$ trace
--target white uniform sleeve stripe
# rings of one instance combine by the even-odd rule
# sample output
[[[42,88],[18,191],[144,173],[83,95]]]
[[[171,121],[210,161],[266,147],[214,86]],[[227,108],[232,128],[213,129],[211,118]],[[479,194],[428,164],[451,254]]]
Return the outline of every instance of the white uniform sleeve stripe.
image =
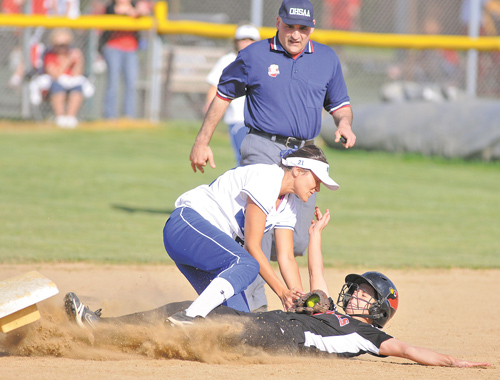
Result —
[[[250,192],[245,189],[242,189],[242,193],[243,192],[248,195],[257,206],[262,209],[262,210],[267,216],[269,213],[267,209],[258,201],[256,199]]]
[[[324,337],[320,335],[317,335],[309,331],[304,331],[305,340],[304,347],[316,347],[318,350],[330,353],[351,353],[356,354],[362,352],[369,352],[379,355],[379,349],[373,343],[356,333],[337,336],[330,336]]]

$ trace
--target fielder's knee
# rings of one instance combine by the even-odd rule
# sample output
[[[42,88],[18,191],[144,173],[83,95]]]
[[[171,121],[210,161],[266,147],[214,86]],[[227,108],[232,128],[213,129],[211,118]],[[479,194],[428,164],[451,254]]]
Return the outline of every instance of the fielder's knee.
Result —
[[[232,267],[232,268],[221,273],[220,277],[222,277],[229,281],[232,285],[234,289],[236,294],[244,290],[256,279],[258,275],[260,270],[260,266],[258,262],[252,257],[249,254],[248,257],[241,257],[238,263]]]

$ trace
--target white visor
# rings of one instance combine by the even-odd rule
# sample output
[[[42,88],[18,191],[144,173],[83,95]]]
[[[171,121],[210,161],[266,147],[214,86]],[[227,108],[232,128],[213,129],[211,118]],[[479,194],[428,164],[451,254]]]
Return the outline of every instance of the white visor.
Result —
[[[296,157],[289,157],[285,158],[282,158],[282,164],[289,167],[297,167],[311,170],[325,186],[331,190],[337,190],[339,186],[329,175],[329,165],[323,162],[316,160],[308,158]]]

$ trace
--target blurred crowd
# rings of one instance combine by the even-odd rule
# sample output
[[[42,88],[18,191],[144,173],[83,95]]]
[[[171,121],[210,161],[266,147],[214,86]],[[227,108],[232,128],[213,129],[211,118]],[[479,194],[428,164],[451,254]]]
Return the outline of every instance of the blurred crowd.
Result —
[[[11,53],[11,65],[14,69],[8,85],[12,88],[19,88],[25,81],[29,82],[30,98],[31,105],[39,106],[43,101],[49,102],[53,110],[55,123],[61,128],[75,128],[78,124],[77,117],[84,99],[94,95],[94,87],[85,76],[85,59],[81,49],[75,43],[75,32],[66,28],[58,28],[48,31],[39,27],[33,30],[29,38],[29,70],[27,70],[22,47],[17,45]],[[100,34],[96,65],[107,72],[106,93],[104,103],[104,116],[108,119],[115,119],[120,116],[136,118],[136,86],[139,70],[137,52],[140,46],[140,33],[131,31],[105,31]],[[81,13],[80,0],[5,0],[2,3],[2,12],[11,14],[18,13],[59,16],[78,18]],[[111,0],[107,2],[95,0],[87,4],[87,14],[114,14],[135,17],[151,15],[154,3],[149,0]],[[123,82],[123,104],[117,104],[120,82]]]
[[[9,62],[11,73],[7,84],[14,89],[19,89],[23,83],[29,83],[31,104],[38,105],[45,102],[51,105],[55,122],[61,127],[74,128],[78,123],[78,115],[85,99],[94,96],[93,84],[88,79],[88,66],[92,64],[93,72],[106,74],[106,85],[101,114],[108,119],[137,117],[137,83],[141,64],[137,54],[145,45],[140,33],[108,31],[100,32],[98,51],[91,57],[94,62],[85,62],[88,35],[75,30],[58,30],[56,34],[42,28],[33,28],[29,37],[29,66],[24,57],[26,53],[21,30],[15,30],[17,45],[10,51]],[[397,93],[401,94],[401,89],[409,86],[433,86],[446,97],[452,98],[465,87],[466,53],[446,49],[420,50],[401,49],[384,69],[385,83],[391,86],[390,90],[381,96],[383,100],[392,100],[395,86],[399,86]],[[22,13],[76,18],[83,14],[118,14],[138,17],[152,14],[154,0],[0,0],[2,14]],[[459,9],[454,10],[450,17],[450,8],[438,2],[422,2],[408,1],[415,15],[408,18],[405,33],[434,35],[445,34],[467,34],[472,0],[461,0]],[[317,25],[323,29],[354,31],[376,31],[366,29],[375,3],[358,0],[322,0],[322,11],[317,13]],[[500,52],[479,53],[477,81],[481,96],[500,97]],[[498,36],[500,31],[500,0],[479,0],[481,4],[480,36]],[[341,59],[343,70],[347,74],[351,68],[346,47],[336,45],[335,50]],[[206,98],[213,96],[213,83],[209,83],[212,91]],[[420,91],[418,97],[425,97],[425,91]],[[369,66],[371,60],[367,57],[364,64]],[[437,99],[430,91],[426,93]]]

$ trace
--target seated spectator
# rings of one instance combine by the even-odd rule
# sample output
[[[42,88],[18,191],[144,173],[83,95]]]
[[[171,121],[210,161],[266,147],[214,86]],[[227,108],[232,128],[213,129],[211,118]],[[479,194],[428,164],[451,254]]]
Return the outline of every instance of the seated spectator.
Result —
[[[30,84],[30,95],[32,104],[39,104],[42,100],[42,93],[48,90],[48,98],[55,114],[55,122],[59,127],[68,128],[74,128],[78,125],[77,115],[83,102],[83,98],[92,96],[94,92],[94,88],[83,74],[84,66],[84,58],[80,49],[72,47],[73,35],[69,29],[61,28],[53,30],[50,36],[50,40],[51,46],[45,54],[43,61],[43,70],[44,74],[33,79]]]

